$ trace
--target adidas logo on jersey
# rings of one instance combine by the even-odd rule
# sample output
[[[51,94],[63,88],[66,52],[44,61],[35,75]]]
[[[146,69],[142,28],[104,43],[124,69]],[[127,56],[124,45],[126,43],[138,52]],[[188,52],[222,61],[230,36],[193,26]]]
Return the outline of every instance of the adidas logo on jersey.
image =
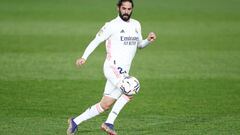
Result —
[[[122,29],[120,33],[124,33],[126,32]]]

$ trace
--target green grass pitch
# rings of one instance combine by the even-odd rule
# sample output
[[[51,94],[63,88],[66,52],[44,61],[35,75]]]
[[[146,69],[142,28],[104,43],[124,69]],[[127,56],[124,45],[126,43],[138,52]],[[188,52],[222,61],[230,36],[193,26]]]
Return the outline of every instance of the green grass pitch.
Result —
[[[236,135],[240,134],[240,7],[240,1],[236,0],[135,0],[135,6],[133,17],[141,22],[143,37],[153,30],[158,36],[158,40],[145,49],[138,51],[134,60],[130,74],[135,76],[141,81],[141,89],[139,94],[122,110],[115,124],[118,135]],[[67,119],[71,116],[77,116],[88,107],[100,100],[105,83],[105,79],[102,70],[103,63],[105,58],[105,48],[104,44],[98,47],[81,69],[75,68],[75,60],[82,55],[85,48],[105,22],[115,18],[117,14],[115,5],[117,0],[38,0],[0,0],[0,135],[66,135]],[[84,123],[79,128],[78,135],[103,135],[99,127],[106,118],[109,111]]]

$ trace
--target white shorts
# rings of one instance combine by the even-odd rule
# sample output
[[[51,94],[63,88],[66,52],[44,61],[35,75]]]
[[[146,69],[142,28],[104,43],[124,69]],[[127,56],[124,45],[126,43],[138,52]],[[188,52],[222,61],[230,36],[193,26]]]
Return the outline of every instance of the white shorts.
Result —
[[[104,74],[107,80],[105,87],[104,94],[102,95],[106,96],[113,97],[111,98],[117,99],[123,94],[119,87],[118,86],[119,82],[124,78],[124,76],[128,75],[128,74],[130,67],[131,66],[120,66],[116,65],[116,62],[114,61],[111,62],[111,61],[106,60],[104,64]]]

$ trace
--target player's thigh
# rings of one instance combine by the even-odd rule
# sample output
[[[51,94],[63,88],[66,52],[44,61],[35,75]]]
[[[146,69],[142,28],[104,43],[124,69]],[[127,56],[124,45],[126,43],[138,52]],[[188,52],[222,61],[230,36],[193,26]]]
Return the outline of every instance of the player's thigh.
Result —
[[[124,68],[118,66],[108,61],[105,61],[104,66],[104,74],[108,81],[109,80],[113,85],[118,86],[118,83],[123,79],[125,75],[125,71]],[[124,73],[123,71],[124,69]]]
[[[104,91],[104,94],[103,95],[107,97],[114,98],[112,99],[117,99],[122,95],[122,91],[117,87],[109,80],[107,80]]]

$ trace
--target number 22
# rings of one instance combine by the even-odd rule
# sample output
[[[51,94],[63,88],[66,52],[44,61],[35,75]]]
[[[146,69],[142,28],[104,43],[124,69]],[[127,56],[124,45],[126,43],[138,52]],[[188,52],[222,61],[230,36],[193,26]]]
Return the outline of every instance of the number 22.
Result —
[[[120,74],[123,74],[128,72],[122,70],[124,69],[120,67],[116,68],[118,69]]]

